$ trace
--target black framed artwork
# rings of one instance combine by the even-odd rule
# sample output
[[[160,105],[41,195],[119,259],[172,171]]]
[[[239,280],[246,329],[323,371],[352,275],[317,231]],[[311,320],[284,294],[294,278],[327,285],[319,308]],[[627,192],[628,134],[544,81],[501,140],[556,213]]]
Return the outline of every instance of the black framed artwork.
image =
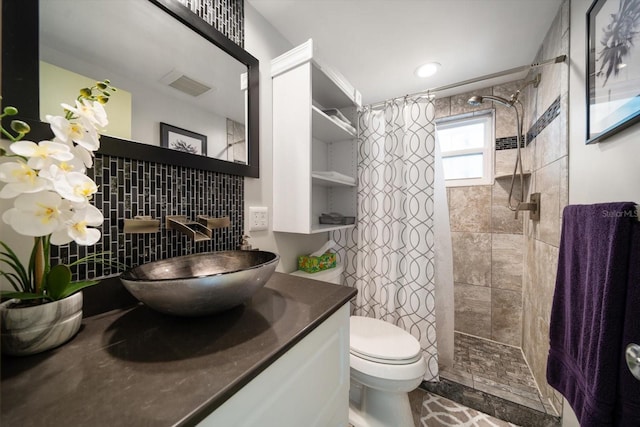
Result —
[[[586,13],[587,23],[587,113],[586,143],[600,142],[640,121],[640,0],[595,0]]]
[[[207,156],[207,137],[203,135],[184,129],[164,123],[160,123],[161,146],[175,150],[200,155]]]

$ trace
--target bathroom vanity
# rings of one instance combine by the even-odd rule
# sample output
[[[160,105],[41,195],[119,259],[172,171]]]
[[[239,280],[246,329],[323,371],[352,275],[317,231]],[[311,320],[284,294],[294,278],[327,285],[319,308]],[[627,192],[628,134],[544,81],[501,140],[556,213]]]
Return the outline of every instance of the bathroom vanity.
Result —
[[[2,357],[0,391],[1,425],[40,426],[78,425],[213,426],[339,426],[347,424],[349,376],[349,300],[357,293],[354,289],[274,272],[266,286],[244,305],[214,316],[191,318],[173,317],[157,313],[140,304],[106,312],[85,318],[79,333],[73,340],[54,350],[28,357]]]

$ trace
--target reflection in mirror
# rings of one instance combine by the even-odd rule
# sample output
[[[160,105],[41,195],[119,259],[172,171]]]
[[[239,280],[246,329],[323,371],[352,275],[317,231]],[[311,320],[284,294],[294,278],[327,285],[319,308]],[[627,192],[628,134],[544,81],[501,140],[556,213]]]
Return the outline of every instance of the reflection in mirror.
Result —
[[[110,120],[106,135],[142,143],[160,146],[162,141],[161,122],[186,131],[182,142],[168,147],[189,152],[196,140],[188,139],[190,133],[202,136],[205,144],[198,152],[209,157],[247,165],[247,101],[246,66],[147,0],[106,1],[102,0],[40,0],[40,118],[44,121],[47,114],[57,114],[60,107],[57,103],[82,86],[90,86],[96,80],[108,78],[118,90],[106,107]]]

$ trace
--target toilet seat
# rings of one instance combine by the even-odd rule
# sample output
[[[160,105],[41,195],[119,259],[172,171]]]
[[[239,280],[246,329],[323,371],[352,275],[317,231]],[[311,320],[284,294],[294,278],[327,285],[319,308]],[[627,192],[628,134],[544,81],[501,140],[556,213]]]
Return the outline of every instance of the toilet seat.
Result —
[[[351,316],[350,321],[350,353],[354,356],[372,362],[390,365],[408,365],[419,361],[422,357],[420,345],[417,339],[403,329],[382,320],[359,316]]]

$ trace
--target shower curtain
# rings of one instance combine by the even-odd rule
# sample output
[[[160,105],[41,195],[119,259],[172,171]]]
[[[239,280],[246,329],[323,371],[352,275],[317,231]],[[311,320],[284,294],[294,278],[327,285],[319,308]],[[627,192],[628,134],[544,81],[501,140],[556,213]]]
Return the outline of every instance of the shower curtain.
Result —
[[[405,99],[386,102],[383,109],[365,109],[359,116],[358,161],[358,216],[356,228],[347,232],[334,232],[333,238],[343,246],[341,253],[345,267],[345,282],[358,290],[353,314],[381,319],[400,326],[419,340],[428,368],[424,380],[438,381],[439,354],[441,365],[451,365],[453,358],[453,286],[451,244],[446,196],[440,166],[436,164],[435,108],[433,99]]]

